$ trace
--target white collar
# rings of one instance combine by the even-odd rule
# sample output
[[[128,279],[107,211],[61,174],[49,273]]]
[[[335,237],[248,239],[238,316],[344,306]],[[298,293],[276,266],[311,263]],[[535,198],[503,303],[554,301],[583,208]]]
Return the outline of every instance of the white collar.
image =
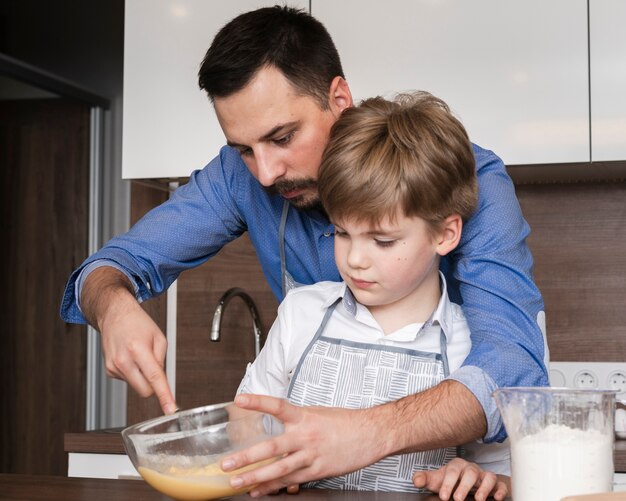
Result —
[[[441,294],[438,304],[432,316],[432,325],[439,325],[443,331],[445,336],[449,341],[452,334],[453,322],[453,317],[452,304],[447,293],[447,283],[443,274],[439,271]],[[358,305],[367,308],[367,307],[359,304],[345,282],[342,282],[342,286],[337,288],[334,294],[328,297],[323,304],[324,309],[330,307],[338,298],[342,298],[342,304],[345,310],[351,315],[356,316]],[[420,324],[413,324],[419,327]]]

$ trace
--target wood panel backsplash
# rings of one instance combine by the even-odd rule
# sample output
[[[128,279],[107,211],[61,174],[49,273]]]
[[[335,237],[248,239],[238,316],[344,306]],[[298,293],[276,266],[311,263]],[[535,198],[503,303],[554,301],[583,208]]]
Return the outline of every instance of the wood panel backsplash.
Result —
[[[532,229],[528,242],[535,259],[534,273],[536,282],[543,294],[546,306],[548,341],[553,361],[626,361],[626,181],[615,181],[610,183],[594,182],[517,185],[516,189],[523,212]],[[253,359],[252,323],[243,301],[236,297],[230,302],[223,316],[222,339],[218,344],[208,341],[212,317],[220,296],[230,287],[241,287],[250,294],[259,308],[264,334],[268,332],[276,314],[277,303],[266,282],[249,239],[245,236],[225,247],[217,256],[198,268],[183,273],[178,281],[177,360],[177,399],[182,409],[231,399],[244,373],[247,362]],[[129,424],[159,414],[158,405],[140,400],[129,391]],[[149,188],[136,185],[133,189],[133,206],[143,203],[143,209],[157,199],[140,194]],[[160,297],[153,306],[146,304],[164,330],[164,302]]]
[[[178,288],[177,333],[177,399],[180,406],[186,408],[232,400],[243,376],[248,362],[254,361],[254,346],[251,314],[239,296],[230,300],[222,312],[221,339],[218,343],[210,341],[209,336],[214,312],[222,294],[232,287],[240,287],[250,295],[258,308],[264,337],[276,316],[277,302],[263,275],[253,247],[248,237],[245,235],[228,245],[216,256],[198,268],[183,273],[179,279]]]
[[[524,214],[532,229],[528,242],[535,260],[535,280],[544,297],[546,309],[547,336],[552,361],[625,361],[626,357],[626,181],[609,183],[554,184],[517,186],[516,190]]]

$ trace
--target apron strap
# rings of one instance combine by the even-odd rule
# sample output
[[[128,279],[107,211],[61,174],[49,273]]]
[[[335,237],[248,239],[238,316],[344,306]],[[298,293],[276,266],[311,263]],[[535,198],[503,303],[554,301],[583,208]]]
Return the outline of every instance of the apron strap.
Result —
[[[292,378],[289,385],[287,393],[287,398],[291,397],[292,388],[296,380],[296,378],[307,355],[315,343],[322,335],[331,316],[338,304],[342,301],[343,297],[339,297],[327,308],[323,318],[314,336],[303,352],[298,363],[293,372]]]
[[[443,329],[439,325],[440,333],[440,352],[444,374],[444,378],[447,378],[449,375],[449,366],[447,354],[447,340]],[[433,325],[433,318],[435,314],[436,310],[432,312],[432,313],[426,322],[424,322],[416,334],[419,335],[423,331]]]
[[[450,375],[447,353],[447,341],[446,337],[442,328],[440,326],[440,351],[441,355],[444,374],[444,378],[446,378]]]
[[[289,202],[285,199],[283,206],[280,223],[279,230],[279,248],[281,268],[281,285],[283,297],[284,298],[288,292],[286,272],[285,238],[286,223],[289,209]]]

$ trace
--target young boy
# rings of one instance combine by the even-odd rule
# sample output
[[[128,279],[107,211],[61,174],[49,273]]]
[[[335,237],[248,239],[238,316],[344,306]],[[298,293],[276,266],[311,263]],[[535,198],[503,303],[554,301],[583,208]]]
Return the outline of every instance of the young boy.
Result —
[[[320,168],[318,187],[322,203],[335,228],[335,259],[343,282],[322,282],[292,290],[280,305],[277,319],[259,356],[249,367],[237,393],[276,395],[300,406],[370,407],[432,388],[459,367],[471,348],[470,333],[460,306],[449,301],[444,276],[439,271],[439,259],[454,251],[460,239],[463,221],[470,217],[477,203],[477,185],[472,147],[462,124],[453,117],[445,103],[424,91],[387,101],[381,98],[368,99],[355,108],[347,109],[333,126]],[[415,491],[424,486],[437,491],[446,500],[456,485],[458,496],[477,486],[476,499],[484,499],[489,493],[502,500],[507,493],[506,484],[471,463],[458,459],[455,447],[396,455],[349,474],[312,482],[308,486],[337,489],[397,491]],[[495,452],[496,462],[508,469],[508,453],[504,447]],[[472,458],[481,462],[481,446],[472,444]]]

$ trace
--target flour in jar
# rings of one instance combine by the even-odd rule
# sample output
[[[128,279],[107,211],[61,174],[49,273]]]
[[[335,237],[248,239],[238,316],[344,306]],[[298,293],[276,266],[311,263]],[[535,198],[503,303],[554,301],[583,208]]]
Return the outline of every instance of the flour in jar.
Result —
[[[613,436],[594,430],[585,430],[575,429],[562,425],[550,425],[534,435],[529,435],[512,442],[511,448],[512,458],[512,485],[514,501],[558,501],[567,495],[607,492],[612,490],[613,476]]]

